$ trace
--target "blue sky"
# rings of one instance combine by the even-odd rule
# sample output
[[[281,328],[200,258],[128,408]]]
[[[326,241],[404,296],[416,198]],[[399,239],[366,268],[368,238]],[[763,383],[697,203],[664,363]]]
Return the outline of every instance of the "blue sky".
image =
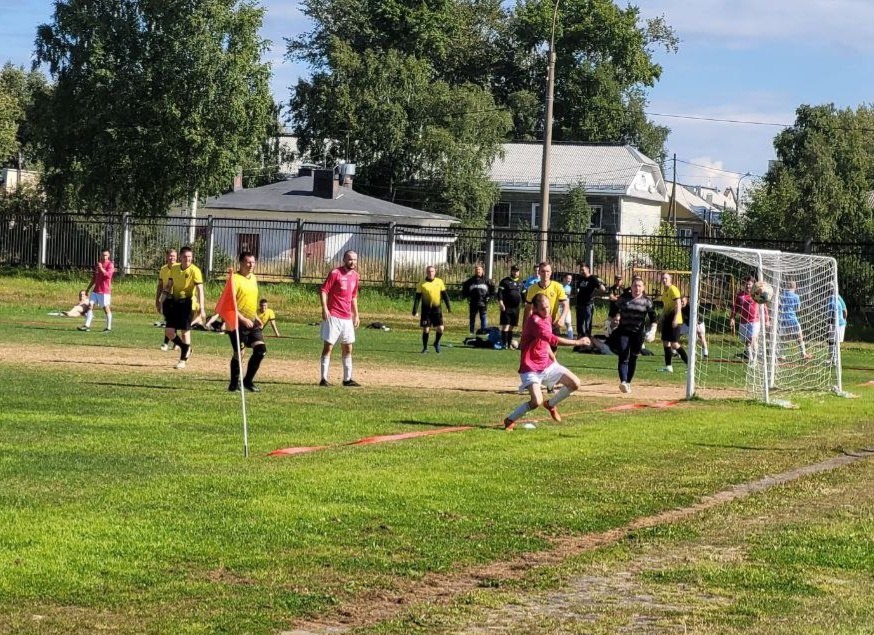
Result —
[[[838,107],[854,107],[871,102],[874,83],[874,38],[869,37],[874,18],[874,0],[635,0],[644,17],[663,15],[681,39],[679,53],[655,55],[665,70],[660,81],[649,93],[651,113],[781,124],[794,122],[794,110],[801,104],[835,103]],[[772,141],[781,128],[774,125],[733,124],[653,115],[652,119],[671,128],[667,152],[677,154],[679,182],[735,187],[743,173],[763,174],[773,156]],[[29,66],[36,26],[51,19],[52,4],[49,0],[0,0],[0,60]],[[294,1],[264,0],[267,13],[262,36],[274,42],[270,57],[274,72],[272,86],[276,100],[287,101],[290,87],[307,69],[284,61],[284,37],[307,30],[307,23]],[[743,179],[744,188],[754,179]]]

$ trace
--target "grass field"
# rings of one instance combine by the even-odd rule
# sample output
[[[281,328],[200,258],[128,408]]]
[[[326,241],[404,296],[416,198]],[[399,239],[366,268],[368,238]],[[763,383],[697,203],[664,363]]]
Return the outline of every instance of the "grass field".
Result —
[[[616,390],[615,357],[563,353],[561,358],[589,387],[563,404],[563,425],[538,420],[536,429],[505,433],[494,426],[523,399],[514,393],[518,353],[460,348],[467,311],[453,313],[443,355],[422,355],[409,297],[369,290],[360,298],[364,321],[386,321],[392,332],[360,330],[354,363],[362,389],[318,388],[318,303],[312,288],[281,284],[263,289],[280,318],[283,339],[268,339],[269,352],[259,377],[263,393],[248,396],[251,456],[243,459],[239,396],[226,391],[229,346],[225,335],[194,333],[194,356],[186,371],[173,371],[174,354],[158,351],[162,331],[152,326],[153,280],[122,280],[115,285],[115,331],[104,335],[99,313],[92,333],[76,332],[76,321],[46,316],[47,311],[72,306],[80,281],[6,276],[0,279],[2,409],[0,416],[0,633],[279,633],[347,624],[367,633],[452,632],[583,633],[620,631],[733,633],[870,632],[874,619],[874,468],[869,460],[797,480],[654,527],[626,532],[591,548],[583,548],[587,536],[605,534],[667,510],[682,509],[726,488],[874,445],[874,346],[850,342],[844,349],[844,384],[859,399],[801,395],[798,410],[775,409],[736,400],[682,402],[672,408],[613,411],[609,407],[679,397],[683,375],[657,375],[660,356],[642,359],[633,396]],[[390,443],[346,445],[360,438],[469,425],[469,430]],[[267,457],[272,450],[303,446],[328,446],[300,456]]]

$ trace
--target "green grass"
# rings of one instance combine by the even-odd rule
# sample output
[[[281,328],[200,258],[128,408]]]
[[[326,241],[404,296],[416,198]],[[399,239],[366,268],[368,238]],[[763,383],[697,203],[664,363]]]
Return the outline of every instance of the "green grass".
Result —
[[[172,371],[148,312],[154,281],[124,280],[114,289],[117,302],[114,333],[77,333],[73,321],[46,316],[75,299],[76,280],[0,278],[0,322],[6,335],[0,348],[4,408],[0,409],[0,632],[269,633],[288,629],[296,618],[316,616],[397,583],[548,548],[550,538],[622,527],[634,518],[690,504],[718,489],[832,456],[836,447],[858,448],[872,443],[872,388],[858,386],[872,377],[868,369],[845,372],[845,382],[859,400],[838,400],[830,395],[799,399],[801,409],[788,412],[742,402],[693,401],[680,408],[620,414],[601,411],[615,402],[615,358],[567,354],[563,359],[588,382],[605,384],[605,396],[571,401],[567,424],[508,434],[491,427],[522,399],[478,388],[473,378],[468,390],[409,389],[374,384],[356,392],[270,377],[270,367],[310,366],[315,380],[319,347],[317,328],[307,325],[319,314],[312,286],[274,285],[265,289],[289,338],[270,340],[261,394],[248,396],[251,458],[243,459],[238,397],[225,391],[225,375],[197,370],[196,363],[183,374]],[[716,616],[716,625],[750,624],[786,606],[799,613],[818,596],[818,587],[796,568],[846,571],[858,577],[871,574],[870,543],[853,538],[870,534],[870,516],[832,519],[811,513],[793,532],[746,545],[752,562],[746,569],[707,571],[704,565],[655,571],[645,583],[665,587],[695,583],[705,589],[729,589],[752,604]],[[393,324],[393,332],[360,330],[355,362],[377,374],[380,368],[416,371],[437,368],[513,378],[518,360],[516,353],[450,348],[441,356],[420,354],[409,299],[368,291],[361,299],[363,315]],[[343,446],[357,438],[453,425],[473,425],[471,431],[374,446]],[[197,358],[227,359],[228,344],[224,336],[194,334]],[[28,364],[29,352],[49,346],[63,363],[88,351],[91,363]],[[643,361],[639,380],[681,385],[682,375],[666,379],[655,372],[659,358]],[[871,350],[865,344],[848,347],[845,363],[863,369],[871,365]],[[329,449],[296,457],[266,457],[277,447],[334,445]],[[840,624],[860,632],[868,612],[854,613],[847,604]],[[603,550],[608,565],[623,562],[634,545]],[[655,531],[639,539],[649,546],[681,540]],[[450,323],[448,340],[458,342],[467,316]],[[487,595],[470,600],[472,613],[493,601]],[[410,620],[400,620],[397,632],[419,628]],[[521,591],[539,588],[537,578],[520,585]],[[791,508],[792,495],[770,504]],[[737,504],[742,516],[758,503]],[[150,362],[166,359],[168,371]]]

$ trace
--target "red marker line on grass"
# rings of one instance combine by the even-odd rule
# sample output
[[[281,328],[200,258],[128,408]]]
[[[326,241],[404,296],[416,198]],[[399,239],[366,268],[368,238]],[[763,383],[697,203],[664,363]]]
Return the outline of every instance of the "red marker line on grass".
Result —
[[[349,442],[323,446],[310,446],[286,448],[273,451],[267,454],[267,456],[272,456],[295,455],[336,447],[360,445],[367,445],[386,442],[390,442],[441,434],[465,431],[471,429],[471,426],[457,426],[451,427],[434,429],[389,435],[383,435],[368,437]]]

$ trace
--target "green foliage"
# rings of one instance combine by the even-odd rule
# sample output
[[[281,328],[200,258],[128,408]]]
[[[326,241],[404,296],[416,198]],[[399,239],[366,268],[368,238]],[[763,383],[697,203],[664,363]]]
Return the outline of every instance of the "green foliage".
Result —
[[[36,103],[50,92],[45,76],[38,70],[27,71],[8,62],[0,70],[0,167],[8,166],[29,169],[30,160],[35,152],[34,124]]]
[[[163,2],[124,0],[108,3],[93,0],[59,0],[51,22],[38,28],[35,59],[47,65],[57,85],[46,103],[40,124],[46,172],[46,189],[55,205],[94,212],[123,212],[140,216],[164,215],[172,205],[226,191],[239,167],[254,154],[267,135],[272,107],[268,84],[270,66],[260,61],[266,44],[258,35],[264,11],[245,0],[167,0]]]
[[[553,3],[542,0],[521,0],[513,9],[498,0],[439,0],[414,4],[394,0],[305,0],[302,11],[313,21],[312,30],[288,42],[289,59],[308,62],[316,71],[311,78],[298,81],[291,98],[291,111],[301,150],[313,157],[346,158],[360,164],[356,187],[379,196],[458,216],[469,226],[481,227],[495,194],[483,176],[501,139],[542,139],[546,46],[551,32]],[[662,69],[652,59],[655,46],[676,50],[677,38],[661,18],[641,22],[636,7],[621,9],[610,0],[571,0],[560,5],[556,36],[557,62],[554,130],[556,140],[631,143],[653,158],[661,158],[667,130],[645,119],[646,89],[658,79]]]
[[[653,236],[649,245],[641,250],[649,259],[649,266],[657,270],[680,271],[689,271],[691,267],[691,252],[688,244],[682,244],[672,224],[663,219]]]
[[[331,72],[319,72],[309,80],[300,79],[291,102],[301,150],[313,156],[344,157],[361,165],[356,180],[356,187],[375,195],[395,199],[400,191],[404,202],[412,200],[421,208],[455,215],[468,226],[483,227],[488,213],[497,197],[497,189],[487,180],[486,171],[500,148],[500,142],[509,125],[508,115],[496,106],[488,91],[472,84],[452,85],[433,78],[433,72],[428,62],[395,50],[380,53],[372,51],[356,52],[347,43],[334,39],[329,58]],[[345,140],[333,142],[338,130],[345,130]]]
[[[870,132],[874,127],[874,110],[869,106],[840,110],[829,104],[820,106],[801,105],[797,110],[795,124],[778,135],[774,142],[778,160],[765,176],[761,187],[753,191],[744,224],[760,238],[829,241],[874,241],[874,213],[868,201],[869,192],[874,190],[874,144]]]
[[[584,243],[585,235],[590,230],[592,210],[587,201],[585,188],[581,185],[577,185],[569,190],[558,209],[558,214],[553,227],[558,231],[553,233],[553,239],[550,252],[558,268],[564,270],[576,270],[575,265],[577,261],[585,259],[586,248]]]

